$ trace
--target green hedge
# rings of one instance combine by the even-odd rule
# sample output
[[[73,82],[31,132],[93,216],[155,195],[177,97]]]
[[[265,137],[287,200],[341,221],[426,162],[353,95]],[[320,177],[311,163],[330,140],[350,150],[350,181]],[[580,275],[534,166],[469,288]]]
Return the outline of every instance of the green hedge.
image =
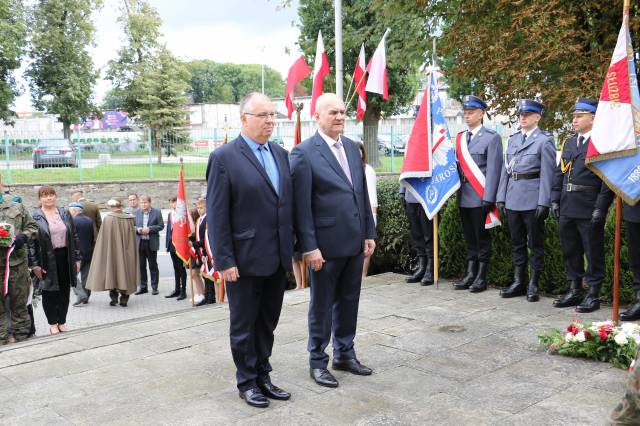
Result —
[[[410,270],[415,261],[410,240],[408,223],[406,213],[398,195],[399,185],[397,176],[378,178],[377,187],[379,204],[378,213],[378,234],[377,245],[369,273],[377,273],[390,271],[405,273]],[[460,217],[455,199],[453,196],[441,211],[439,231],[439,245],[440,277],[452,279],[461,277],[466,270],[465,247]],[[554,295],[567,291],[568,283],[565,276],[557,221],[550,218],[545,223],[545,266],[540,285],[541,292]],[[508,285],[512,279],[512,253],[508,226],[501,226],[491,230],[492,240],[492,256],[488,278],[491,284],[499,287]],[[605,234],[605,247],[607,271],[601,294],[602,299],[611,301],[612,296],[613,240],[615,221],[615,209],[612,208],[607,219]],[[628,264],[626,241],[623,227],[621,258],[621,283],[620,300],[622,304],[634,301],[634,291],[632,285],[632,276]]]

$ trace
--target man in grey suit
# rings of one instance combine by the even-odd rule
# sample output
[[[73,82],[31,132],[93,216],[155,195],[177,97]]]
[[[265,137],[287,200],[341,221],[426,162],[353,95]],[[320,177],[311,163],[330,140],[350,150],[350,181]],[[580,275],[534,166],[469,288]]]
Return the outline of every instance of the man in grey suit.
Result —
[[[147,263],[149,264],[152,292],[153,296],[159,294],[158,290],[159,272],[157,261],[157,253],[159,249],[159,232],[164,229],[164,223],[160,209],[151,207],[151,198],[147,195],[142,195],[139,199],[140,208],[135,213],[135,224],[139,255],[141,278],[140,289],[134,294],[138,295],[148,293],[147,282]]]
[[[501,137],[494,131],[483,126],[483,118],[487,105],[481,98],[472,95],[468,95],[463,98],[464,119],[469,129],[460,133],[457,138],[462,142],[457,151],[461,182],[461,186],[457,198],[466,246],[467,272],[461,282],[455,284],[454,289],[459,290],[469,289],[471,293],[481,292],[487,289],[486,277],[488,266],[491,256],[491,236],[485,225],[487,216],[494,207],[503,163],[502,155],[503,151]],[[478,188],[480,181],[484,181],[484,188]],[[474,164],[467,164],[466,158]],[[462,149],[467,149],[463,155]]]
[[[370,375],[373,371],[359,362],[356,357],[354,346],[364,256],[371,255],[375,248],[375,226],[370,207],[363,165],[357,144],[342,136],[345,117],[345,107],[343,101],[335,94],[328,93],[318,97],[314,117],[319,125],[317,133],[293,149],[291,159],[295,206],[294,222],[298,240],[307,265],[311,268],[310,280],[311,294],[308,317],[309,334],[308,349],[310,356],[310,375],[320,386],[337,387],[339,383],[327,369],[329,357],[324,351],[333,335],[333,368],[361,375]]]
[[[544,266],[544,222],[549,214],[552,184],[556,165],[556,155],[555,144],[552,136],[538,128],[544,106],[540,101],[529,99],[522,99],[519,104],[519,118],[521,130],[510,136],[507,145],[504,164],[501,174],[497,198],[498,207],[502,217],[506,215],[511,235],[514,267],[514,279],[511,285],[500,293],[505,298],[520,296],[526,293],[528,302],[535,302],[539,300],[538,291],[538,281]],[[527,243],[530,250],[531,278],[526,289]]]

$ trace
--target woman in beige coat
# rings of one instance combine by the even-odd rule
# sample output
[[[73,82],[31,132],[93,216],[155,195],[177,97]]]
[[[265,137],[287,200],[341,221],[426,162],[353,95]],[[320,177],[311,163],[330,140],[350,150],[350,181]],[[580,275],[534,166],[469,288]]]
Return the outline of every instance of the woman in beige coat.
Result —
[[[118,294],[120,294],[120,306],[127,306],[129,295],[135,293],[140,277],[140,270],[138,264],[138,253],[135,234],[134,217],[122,211],[122,203],[118,200],[109,200],[108,205],[111,210],[104,218],[99,232],[87,281],[87,288],[93,291],[110,291],[111,306],[116,306],[118,302]]]

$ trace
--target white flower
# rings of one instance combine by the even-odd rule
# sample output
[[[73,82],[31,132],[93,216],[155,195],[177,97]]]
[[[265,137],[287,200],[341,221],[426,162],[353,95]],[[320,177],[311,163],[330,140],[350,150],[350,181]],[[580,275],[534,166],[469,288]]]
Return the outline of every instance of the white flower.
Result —
[[[621,328],[624,333],[629,335],[636,334],[640,331],[639,328],[640,328],[637,324],[631,323],[622,323]]]
[[[586,339],[585,335],[583,331],[580,331],[579,333],[575,335],[575,340],[579,342],[584,342]]]
[[[619,345],[622,346],[627,344],[628,338],[626,334],[622,331],[617,333],[616,334],[614,337],[615,342]]]
[[[597,327],[601,327],[606,325],[609,326],[613,326],[613,322],[611,321],[603,321],[601,322],[594,322],[593,321],[592,326]]]
[[[574,336],[571,332],[567,332],[565,336],[565,341],[568,342],[572,342],[574,340]]]

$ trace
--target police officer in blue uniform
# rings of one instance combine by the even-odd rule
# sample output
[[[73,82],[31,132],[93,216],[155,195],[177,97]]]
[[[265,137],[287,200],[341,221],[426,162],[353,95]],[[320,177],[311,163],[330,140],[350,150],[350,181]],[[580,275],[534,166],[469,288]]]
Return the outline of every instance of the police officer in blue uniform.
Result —
[[[544,266],[544,221],[548,216],[551,203],[551,192],[554,172],[556,167],[556,152],[553,137],[548,133],[538,128],[538,123],[541,118],[544,106],[540,101],[529,99],[521,99],[518,107],[521,130],[510,136],[507,144],[497,197],[497,204],[502,217],[506,216],[511,235],[514,267],[514,279],[509,287],[501,291],[501,297],[510,298],[526,294],[529,302],[539,301],[538,288],[539,279]],[[526,281],[527,259],[527,244],[531,252],[530,260],[531,266],[531,277],[527,287]]]
[[[457,198],[466,246],[467,271],[463,279],[453,287],[457,290],[469,289],[472,293],[484,291],[487,287],[486,278],[487,270],[491,255],[491,239],[489,231],[485,227],[485,221],[495,202],[503,163],[503,151],[501,137],[494,131],[483,126],[483,117],[488,105],[480,98],[472,95],[468,95],[463,98],[464,119],[469,129],[462,132],[461,137],[466,138],[469,153],[473,161],[485,177],[484,195],[480,197],[468,180],[463,170],[460,170],[461,185]]]
[[[633,206],[623,202],[623,217],[625,224],[627,235],[627,241],[629,265],[633,275],[633,283],[637,298],[636,303],[626,311],[621,313],[619,317],[621,321],[634,321],[640,319],[640,201]]]
[[[560,163],[556,169],[552,194],[552,216],[559,220],[559,229],[566,274],[570,284],[569,291],[554,301],[554,306],[560,308],[576,306],[576,311],[581,313],[592,312],[600,308],[599,293],[605,273],[604,228],[607,212],[614,197],[613,193],[604,182],[584,164],[598,101],[586,98],[579,98],[574,107],[572,126],[577,134],[566,140],[562,147]],[[582,287],[583,279],[589,287],[589,291],[586,295]],[[586,271],[584,263],[585,254],[587,259]]]

